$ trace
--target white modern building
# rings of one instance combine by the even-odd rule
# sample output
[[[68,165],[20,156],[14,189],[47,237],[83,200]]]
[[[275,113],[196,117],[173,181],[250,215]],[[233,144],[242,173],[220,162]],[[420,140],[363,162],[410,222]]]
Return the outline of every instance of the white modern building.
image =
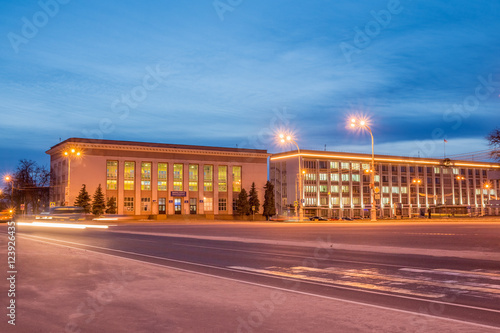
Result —
[[[429,208],[433,213],[465,214],[474,215],[499,214],[498,209],[491,206],[490,201],[498,200],[500,185],[497,175],[500,168],[498,163],[464,161],[444,159],[412,158],[395,156],[375,155],[375,197],[377,205],[377,213],[378,217],[410,216],[428,213]],[[300,150],[300,156],[296,150],[272,155],[270,159],[270,180],[274,184],[278,215],[294,215],[299,202],[302,197],[305,216],[344,217],[369,217],[371,191],[369,170],[372,156],[368,154],[359,154],[304,150]],[[302,194],[299,196],[299,159],[302,164]]]

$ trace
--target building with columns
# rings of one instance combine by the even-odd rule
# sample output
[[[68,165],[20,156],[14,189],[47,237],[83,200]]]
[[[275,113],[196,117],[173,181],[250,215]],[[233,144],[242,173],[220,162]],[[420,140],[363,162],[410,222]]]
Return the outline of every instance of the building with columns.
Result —
[[[267,160],[270,155],[264,150],[198,146],[122,141],[70,138],[52,147],[46,152],[51,158],[50,166],[52,174],[51,197],[50,201],[58,205],[72,205],[84,183],[91,197],[100,183],[106,198],[115,197],[117,202],[117,213],[146,217],[153,215],[160,218],[176,214],[214,216],[231,215],[238,195],[242,188],[249,190],[254,181],[262,204],[264,199],[264,189],[267,179]]]
[[[499,206],[491,205],[499,199],[500,191],[499,174],[500,164],[496,163],[441,159],[415,158],[381,155],[375,155],[375,196],[377,207],[377,216],[382,217],[393,217],[399,214],[406,217],[427,213],[429,209],[434,212],[448,212],[452,214],[459,213],[472,215],[499,214]],[[300,150],[300,156],[296,150],[272,155],[270,159],[270,181],[275,185],[275,197],[278,215],[294,215],[299,199],[303,197],[304,216],[343,217],[369,217],[371,204],[370,171],[372,156],[368,154],[360,154],[304,150]],[[299,195],[299,158],[302,164],[302,195]]]

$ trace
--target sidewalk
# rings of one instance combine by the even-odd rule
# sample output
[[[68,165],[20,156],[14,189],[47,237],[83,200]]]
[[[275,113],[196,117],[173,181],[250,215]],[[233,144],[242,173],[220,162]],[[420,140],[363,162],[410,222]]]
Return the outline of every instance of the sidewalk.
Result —
[[[423,314],[433,309],[422,309],[422,315],[293,292],[183,271],[98,253],[19,238],[17,246],[18,255],[17,310],[16,327],[9,326],[5,317],[0,325],[0,332],[200,332],[374,332],[378,333],[421,332],[477,333],[498,332],[498,329],[433,317]],[[2,261],[6,262],[7,239],[3,236],[0,241]],[[7,282],[2,282],[0,289],[2,301],[5,305]]]

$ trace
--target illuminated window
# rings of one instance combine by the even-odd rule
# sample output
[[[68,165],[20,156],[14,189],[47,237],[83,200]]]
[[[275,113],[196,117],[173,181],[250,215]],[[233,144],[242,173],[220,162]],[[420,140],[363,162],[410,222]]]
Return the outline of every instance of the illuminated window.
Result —
[[[382,193],[389,193],[389,187],[387,186],[383,186],[382,189]]]
[[[392,193],[399,193],[399,188],[397,187],[392,187]]]
[[[339,191],[339,186],[337,185],[331,185],[331,192],[334,193],[338,193]]]
[[[314,181],[316,180],[316,174],[311,173],[307,173],[306,175],[305,173],[305,180],[309,180]]]
[[[328,198],[326,197],[320,197],[320,205],[322,206],[326,206],[328,203]]]
[[[360,170],[360,163],[352,163],[352,165],[351,165],[353,170]]]
[[[117,177],[118,161],[107,161],[107,190],[117,190]]]
[[[406,194],[407,192],[407,187],[401,187],[401,193],[402,193]]]
[[[135,170],[135,162],[125,162],[124,167],[124,190],[134,190]]]
[[[227,166],[218,166],[218,191],[221,192],[227,192]]]
[[[435,174],[439,174],[440,172],[440,167],[434,167],[434,170]]]
[[[339,174],[335,173],[333,173],[329,176],[331,176],[331,181],[339,181]]]
[[[342,197],[342,204],[345,205],[350,205],[350,198],[348,197]]]
[[[167,178],[168,164],[166,163],[158,163],[158,191],[167,191]]]
[[[319,175],[319,180],[322,181],[327,181],[327,175],[326,173],[322,173],[320,174]]]
[[[144,212],[150,212],[151,208],[151,198],[147,197],[143,197],[142,199],[141,197],[141,211]]]
[[[360,180],[360,175],[358,174],[352,174],[352,181],[359,182]]]
[[[213,198],[204,198],[204,210],[207,211],[213,211]]]
[[[390,198],[386,197],[388,198],[385,197],[383,198],[382,199],[382,203],[385,204],[389,204],[390,202]]]
[[[339,164],[337,163],[339,162],[330,162],[330,168],[333,169],[338,169]]]
[[[339,199],[340,201],[339,197],[332,197],[331,200],[332,205],[339,205]]]
[[[367,163],[363,163],[362,165],[362,169],[365,170],[370,170],[370,164]]]
[[[342,181],[344,181],[348,182],[349,180],[349,174],[343,174],[341,175],[342,177]]]
[[[213,165],[204,165],[204,191],[213,191]]]
[[[149,162],[142,162],[141,167],[141,190],[151,190],[151,163]]]
[[[350,189],[349,191],[349,186],[345,185],[343,185],[342,188],[342,193],[349,193]]]
[[[353,204],[358,205],[360,204],[360,198],[358,197],[353,197],[352,202]]]
[[[348,170],[349,168],[349,163],[347,162],[342,162],[341,164],[341,168],[345,170]]]
[[[189,191],[198,191],[198,165],[196,164],[190,164],[189,167]]]
[[[325,193],[329,192],[328,191],[328,187],[325,185],[321,185],[319,186],[320,192]]]
[[[173,190],[176,191],[183,191],[183,164],[174,164],[173,168]]]
[[[242,177],[241,178],[242,167],[240,166],[234,166],[232,167],[233,177],[233,192],[239,192],[241,191],[241,187]]]

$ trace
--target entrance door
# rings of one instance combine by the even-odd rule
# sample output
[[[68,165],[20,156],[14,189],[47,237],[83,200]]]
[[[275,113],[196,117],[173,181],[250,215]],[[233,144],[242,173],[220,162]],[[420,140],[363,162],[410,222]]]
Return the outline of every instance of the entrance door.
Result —
[[[158,201],[158,213],[161,214],[166,214],[166,198],[159,198]]]
[[[190,214],[197,214],[197,198],[190,198]]]
[[[180,198],[175,198],[174,201],[174,210],[175,214],[181,214],[182,206],[182,199]]]

